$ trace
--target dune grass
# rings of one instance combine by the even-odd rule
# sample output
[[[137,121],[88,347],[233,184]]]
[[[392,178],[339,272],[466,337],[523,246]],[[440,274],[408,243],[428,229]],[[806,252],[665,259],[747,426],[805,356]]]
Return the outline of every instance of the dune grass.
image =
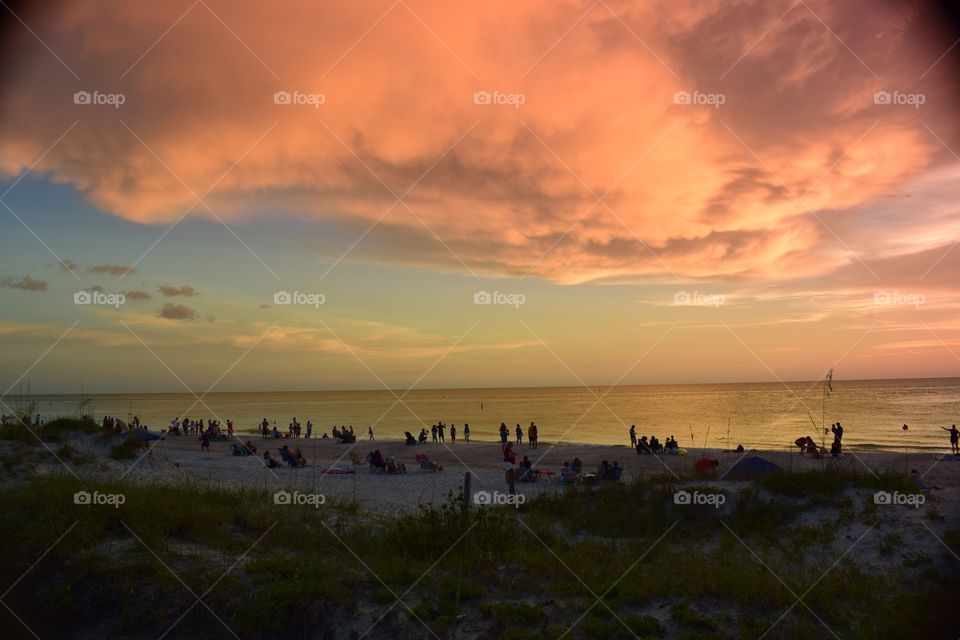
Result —
[[[15,417],[10,424],[0,425],[0,440],[20,442],[32,445],[42,446],[40,440],[44,442],[59,442],[71,434],[80,433],[100,433],[101,429],[95,422],[73,418],[59,418],[50,421],[39,427],[29,426],[25,423],[23,418]]]
[[[937,614],[957,587],[956,573],[936,571],[936,562],[923,569],[922,579],[907,579],[896,570],[869,571],[851,553],[823,575],[851,541],[839,540],[842,531],[866,531],[862,503],[847,496],[848,490],[907,487],[904,477],[837,472],[833,475],[784,472],[733,494],[723,509],[684,507],[674,504],[675,485],[664,479],[574,491],[530,501],[521,508],[475,508],[465,513],[461,494],[411,515],[377,516],[352,503],[329,503],[319,508],[276,504],[272,495],[254,490],[79,481],[66,475],[37,479],[0,490],[0,542],[7,551],[2,584],[17,584],[5,600],[42,637],[160,637],[184,613],[169,637],[232,637],[226,626],[242,638],[352,637],[371,629],[369,638],[475,637],[528,638],[736,638],[761,636],[789,609],[766,638],[805,638],[831,635],[810,610],[842,638],[952,637]],[[815,504],[836,514],[820,525],[797,523],[797,515]],[[123,504],[74,504],[77,491],[123,497]],[[888,556],[902,541],[888,535],[862,541]],[[798,552],[815,554],[816,562],[798,561]],[[3,624],[22,631],[20,623],[8,618]],[[960,533],[948,535],[950,545],[960,544]]]

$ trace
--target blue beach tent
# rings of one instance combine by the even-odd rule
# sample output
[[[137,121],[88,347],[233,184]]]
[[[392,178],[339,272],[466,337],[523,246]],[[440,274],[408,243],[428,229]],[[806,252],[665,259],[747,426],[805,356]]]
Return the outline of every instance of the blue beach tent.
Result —
[[[162,440],[166,438],[158,433],[153,433],[142,429],[134,429],[133,432],[134,437],[142,441],[147,441]]]
[[[771,462],[757,456],[753,456],[741,460],[734,465],[726,474],[723,474],[723,479],[730,480],[753,480],[761,478],[775,472],[782,471],[782,468]]]

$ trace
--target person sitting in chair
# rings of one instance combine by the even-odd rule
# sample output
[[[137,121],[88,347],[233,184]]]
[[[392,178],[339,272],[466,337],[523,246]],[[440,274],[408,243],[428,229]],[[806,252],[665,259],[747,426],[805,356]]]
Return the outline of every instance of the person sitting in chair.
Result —
[[[614,461],[613,465],[610,471],[609,477],[608,479],[613,482],[618,482],[621,480],[624,469],[617,461]]]
[[[263,457],[265,465],[269,468],[277,468],[281,466],[280,462],[278,462],[275,458],[271,457],[270,452],[266,451]]]
[[[302,467],[307,465],[307,462],[300,448],[301,447],[296,447],[296,448],[292,455],[295,461],[298,465]]]
[[[388,456],[384,462],[384,472],[392,474],[399,474],[406,473],[406,469],[404,463],[397,463],[396,459],[392,456]]]
[[[367,454],[367,460],[372,470],[380,469],[383,470],[385,466],[384,458],[378,449],[371,452]]]

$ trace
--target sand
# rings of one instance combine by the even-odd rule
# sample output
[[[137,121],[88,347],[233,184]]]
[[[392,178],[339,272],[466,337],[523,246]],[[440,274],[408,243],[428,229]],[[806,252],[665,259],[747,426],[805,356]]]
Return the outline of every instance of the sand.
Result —
[[[209,452],[202,452],[194,436],[170,437],[155,443],[141,460],[121,463],[109,460],[109,472],[123,474],[126,479],[264,489],[268,491],[293,490],[322,494],[326,500],[354,500],[374,511],[408,511],[426,503],[441,504],[452,490],[456,495],[464,484],[465,474],[471,474],[471,491],[506,492],[500,444],[495,442],[450,443],[409,446],[396,442],[362,440],[353,445],[338,444],[330,440],[276,440],[248,437],[258,449],[258,457],[232,457],[230,442],[212,441]],[[951,512],[960,502],[960,462],[938,460],[942,454],[885,452],[847,450],[841,458],[816,459],[786,448],[782,451],[748,451],[744,454],[714,449],[691,449],[687,456],[638,455],[628,446],[563,443],[555,445],[542,442],[538,448],[515,447],[519,459],[527,454],[536,468],[558,473],[564,461],[582,458],[585,471],[593,471],[601,460],[618,461],[625,467],[624,480],[660,474],[676,475],[676,482],[694,482],[693,462],[703,455],[720,460],[718,485],[735,488],[745,483],[726,482],[721,475],[743,456],[760,455],[787,470],[822,470],[837,467],[868,473],[891,471],[906,473],[916,468],[928,484],[940,487],[935,493]],[[370,472],[367,464],[350,466],[350,452],[356,453],[362,461],[374,447],[406,464],[407,474],[397,475]],[[299,446],[310,463],[308,467],[267,469],[259,456],[268,449],[276,457],[280,445]],[[528,497],[565,490],[556,479],[531,483],[516,483],[517,492]],[[413,456],[421,453],[444,466],[441,472],[420,469]],[[331,465],[351,467],[355,473],[331,476],[322,472]]]

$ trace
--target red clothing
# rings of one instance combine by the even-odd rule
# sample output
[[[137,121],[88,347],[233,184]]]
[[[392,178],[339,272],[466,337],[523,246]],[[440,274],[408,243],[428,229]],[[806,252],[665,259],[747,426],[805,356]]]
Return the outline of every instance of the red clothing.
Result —
[[[707,471],[713,468],[713,460],[705,457],[697,461],[694,465],[695,470],[699,473],[702,472]]]
[[[508,462],[515,465],[516,461],[516,454],[513,452],[512,447],[506,447],[504,450],[504,462]]]

